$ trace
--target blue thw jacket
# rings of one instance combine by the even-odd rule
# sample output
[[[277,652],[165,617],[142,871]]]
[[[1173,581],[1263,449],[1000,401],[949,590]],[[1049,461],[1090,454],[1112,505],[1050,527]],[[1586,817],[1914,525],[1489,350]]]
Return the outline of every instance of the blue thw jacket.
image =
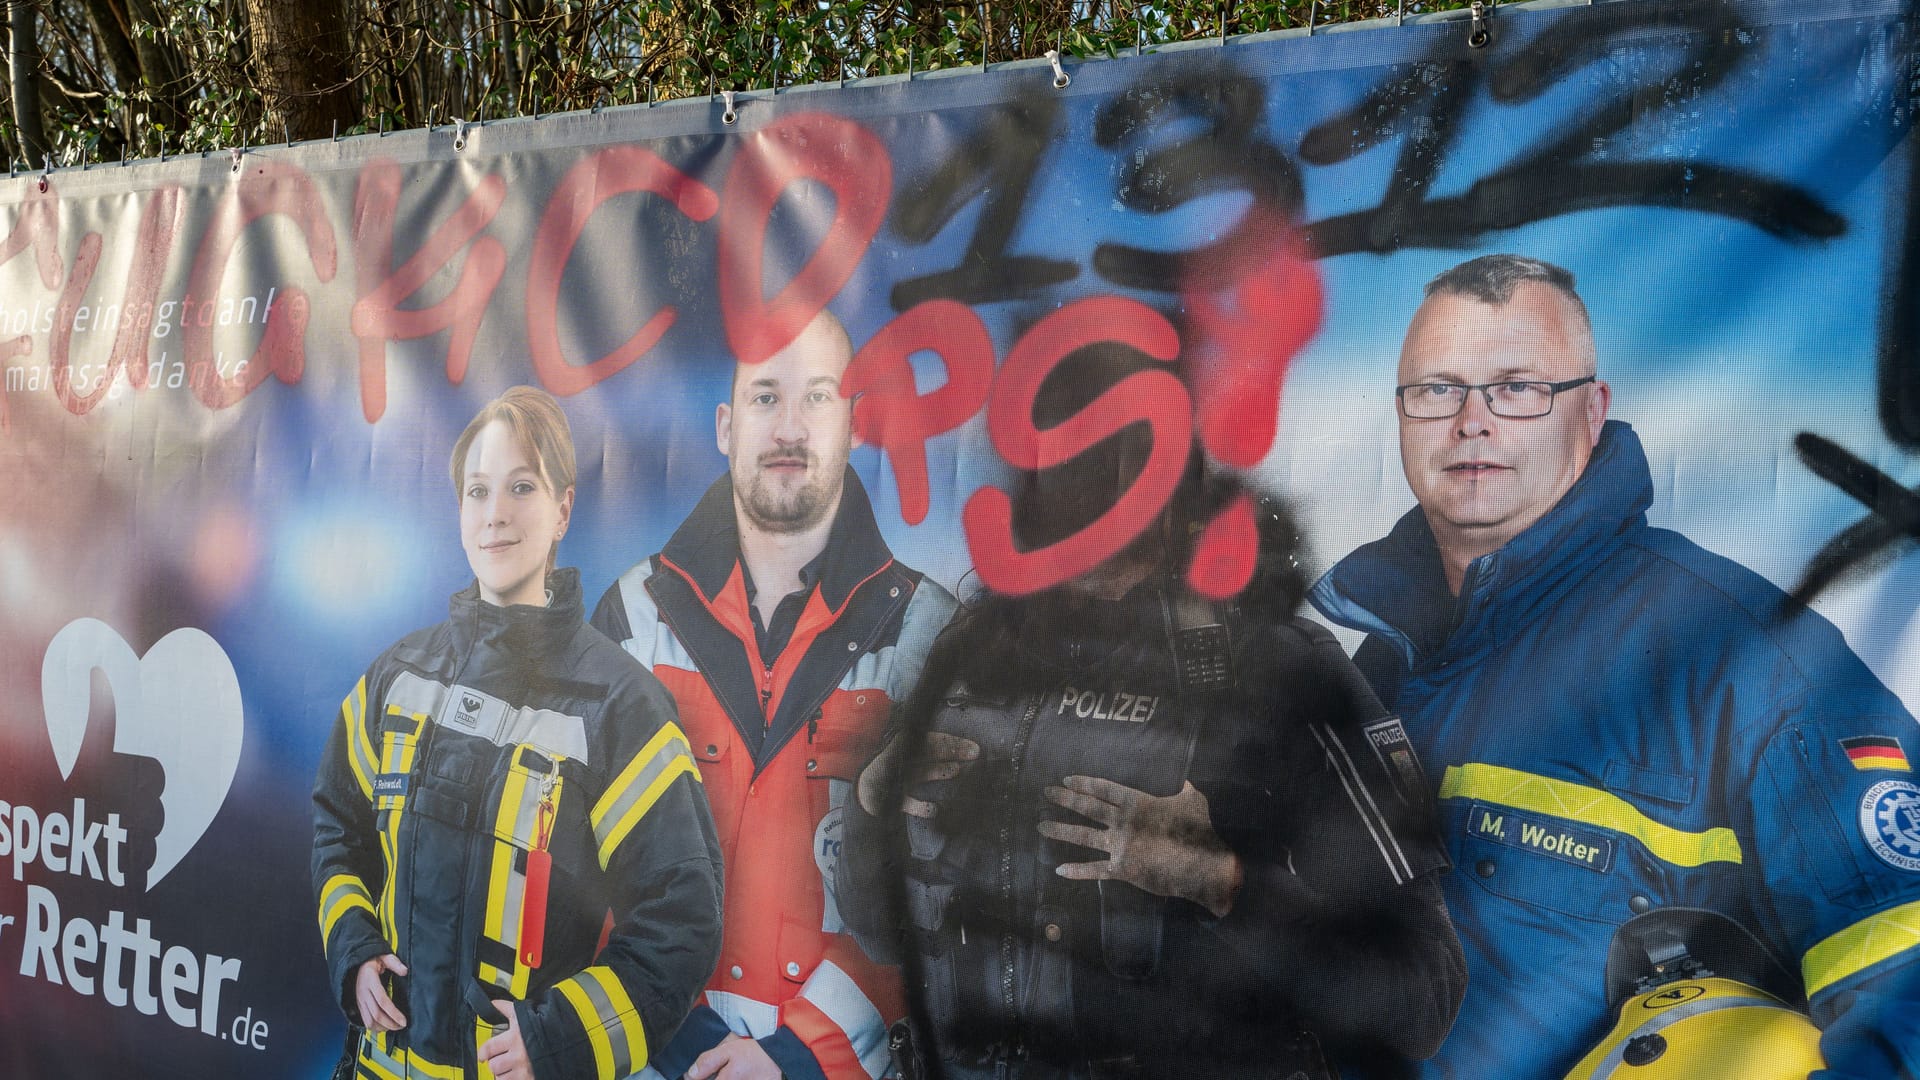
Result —
[[[1334,567],[1314,588],[1311,601],[1329,619],[1369,634],[1354,658],[1386,704],[1400,714],[1436,789],[1456,871],[1446,879],[1447,899],[1468,959],[1469,991],[1450,1039],[1421,1069],[1424,1077],[1557,1079],[1611,1028],[1603,973],[1615,929],[1639,912],[1666,905],[1711,909],[1740,922],[1801,973],[1829,1067],[1816,1080],[1920,1077],[1920,793],[1907,755],[1920,755],[1920,727],[1820,615],[1797,609],[1764,578],[1644,519],[1653,497],[1647,460],[1630,426],[1609,421],[1587,470],[1555,508],[1504,547],[1470,563],[1458,598],[1449,594],[1433,534],[1420,507]]]

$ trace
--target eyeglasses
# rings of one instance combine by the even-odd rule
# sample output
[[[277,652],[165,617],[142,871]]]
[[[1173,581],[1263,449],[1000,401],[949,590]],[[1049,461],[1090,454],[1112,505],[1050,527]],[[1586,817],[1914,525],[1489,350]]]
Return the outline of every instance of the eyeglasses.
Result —
[[[1506,418],[1536,418],[1550,414],[1557,394],[1597,381],[1596,374],[1559,382],[1535,381],[1507,381],[1485,384],[1464,384],[1441,382],[1408,384],[1395,387],[1400,409],[1406,417],[1414,419],[1436,419],[1453,417],[1463,409],[1470,391],[1481,391],[1492,414]]]

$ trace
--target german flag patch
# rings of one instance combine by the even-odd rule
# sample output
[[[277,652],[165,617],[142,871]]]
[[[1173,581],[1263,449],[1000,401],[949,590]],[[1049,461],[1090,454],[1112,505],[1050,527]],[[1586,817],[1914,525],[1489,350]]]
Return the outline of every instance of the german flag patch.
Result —
[[[1910,763],[1898,739],[1884,736],[1861,736],[1840,740],[1841,746],[1856,769],[1861,771],[1884,770],[1911,772]]]

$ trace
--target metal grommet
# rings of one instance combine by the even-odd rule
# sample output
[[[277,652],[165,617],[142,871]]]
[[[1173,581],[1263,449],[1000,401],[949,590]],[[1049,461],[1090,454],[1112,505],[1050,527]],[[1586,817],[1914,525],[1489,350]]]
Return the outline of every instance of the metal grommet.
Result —
[[[1486,23],[1486,6],[1484,0],[1474,0],[1471,6],[1471,19],[1468,40],[1469,46],[1476,49],[1485,47],[1490,42],[1490,33]]]
[[[867,701],[867,696],[864,694],[860,694],[856,696],[856,704],[864,705]]]
[[[857,651],[858,647],[858,643],[855,641],[849,641],[847,645],[847,651],[852,652]]]
[[[816,759],[809,759],[806,763],[806,771],[810,773],[818,771],[818,763]]]
[[[707,755],[712,756],[717,756],[719,749],[717,744],[710,744],[707,745],[706,750]]]
[[[786,974],[790,977],[794,978],[798,978],[801,972],[800,965],[794,961],[789,961],[785,967]]]
[[[733,125],[739,119],[735,106],[735,91],[726,90],[720,92],[725,104],[721,119],[724,125]]]
[[[897,598],[900,594],[900,589],[897,585],[889,589],[889,598]]]
[[[1489,878],[1494,875],[1496,868],[1495,862],[1491,859],[1483,859],[1478,861],[1475,867],[1475,871],[1477,875],[1483,878]]]
[[[1044,927],[1044,935],[1049,942],[1059,942],[1063,935],[1061,927],[1058,924],[1050,923]]]
[[[1643,914],[1649,911],[1653,905],[1648,897],[1636,894],[1629,899],[1628,904],[1630,911],[1636,914]]]
[[[735,980],[741,980],[744,976],[744,972],[741,966],[737,965],[733,965],[729,971],[730,977]]]
[[[1063,89],[1070,85],[1072,79],[1064,70],[1061,59],[1061,55],[1058,49],[1048,49],[1044,55],[1050,63],[1054,73],[1053,86],[1057,89]]]

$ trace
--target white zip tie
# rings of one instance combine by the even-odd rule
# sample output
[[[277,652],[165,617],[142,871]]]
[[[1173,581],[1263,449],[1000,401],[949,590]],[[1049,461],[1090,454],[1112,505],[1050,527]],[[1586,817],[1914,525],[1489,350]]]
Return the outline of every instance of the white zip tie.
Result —
[[[1044,55],[1050,63],[1054,73],[1053,86],[1057,89],[1063,89],[1070,85],[1071,77],[1064,71],[1060,53],[1058,49],[1048,49]]]
[[[739,119],[735,107],[735,90],[724,90],[720,92],[724,102],[724,108],[721,118],[723,125],[733,125]]]
[[[48,190],[50,181],[50,175],[52,167],[50,154],[43,156],[43,172],[38,181],[38,190],[43,193]]]
[[[1471,7],[1471,19],[1468,40],[1469,47],[1477,49],[1483,48],[1489,43],[1490,35],[1486,22],[1487,9],[1484,0],[1473,0]]]
[[[232,147],[229,152],[230,154],[230,172],[237,174],[241,168],[243,149],[239,147]]]
[[[467,136],[468,122],[463,118],[457,118],[452,122],[455,130],[452,147],[455,152],[462,152],[467,144]]]

